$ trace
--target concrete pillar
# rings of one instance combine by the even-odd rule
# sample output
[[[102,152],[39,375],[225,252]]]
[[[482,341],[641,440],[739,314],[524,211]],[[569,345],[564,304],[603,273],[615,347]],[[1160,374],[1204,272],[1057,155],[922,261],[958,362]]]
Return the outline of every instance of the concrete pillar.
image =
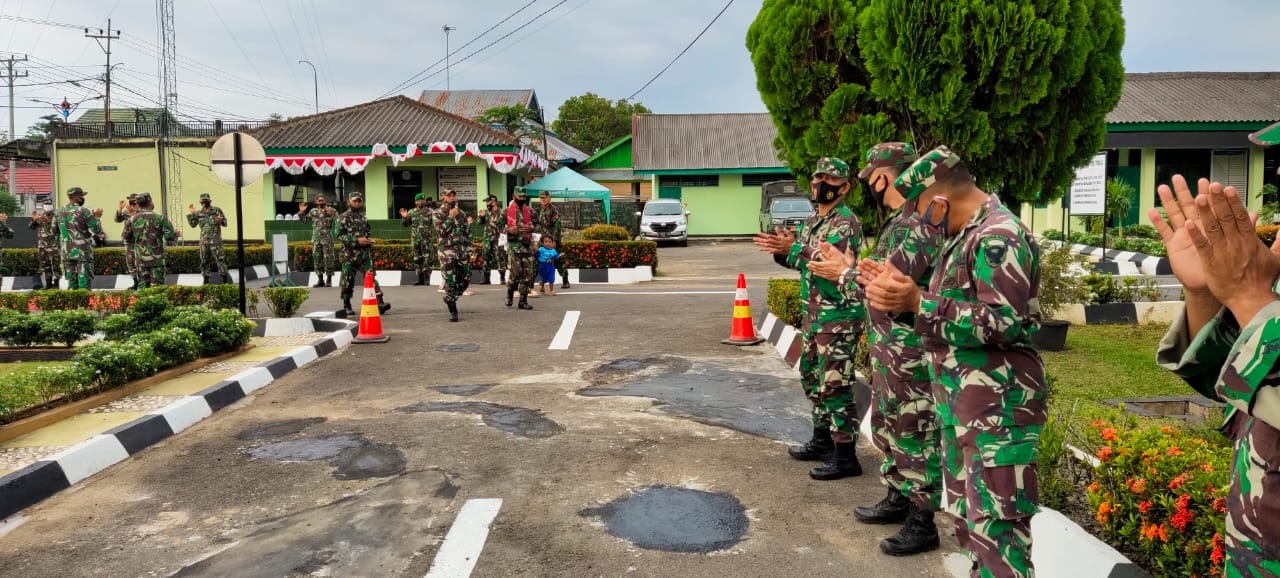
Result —
[[[1156,152],[1154,148],[1143,148],[1141,155],[1140,207],[1143,209],[1157,207],[1156,182]]]
[[[1248,153],[1247,193],[1246,198],[1248,211],[1258,211],[1262,205],[1262,197],[1261,192],[1265,182],[1265,149],[1255,146],[1251,146]]]

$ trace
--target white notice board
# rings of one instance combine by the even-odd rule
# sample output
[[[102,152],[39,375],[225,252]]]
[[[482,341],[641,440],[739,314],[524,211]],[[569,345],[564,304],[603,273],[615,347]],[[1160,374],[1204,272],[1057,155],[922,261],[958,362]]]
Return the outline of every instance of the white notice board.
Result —
[[[1070,211],[1073,216],[1105,215],[1106,163],[1106,152],[1098,154],[1086,165],[1077,169],[1076,178],[1070,189]]]
[[[477,168],[470,166],[462,167],[437,167],[438,192],[442,194],[445,189],[451,189],[456,192],[458,200],[477,200]]]

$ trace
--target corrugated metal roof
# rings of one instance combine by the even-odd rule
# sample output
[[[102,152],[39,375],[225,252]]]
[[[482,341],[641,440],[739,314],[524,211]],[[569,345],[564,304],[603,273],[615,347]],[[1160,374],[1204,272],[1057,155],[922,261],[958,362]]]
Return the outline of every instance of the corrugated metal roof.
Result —
[[[555,136],[547,134],[547,142],[550,158],[547,160],[562,162],[568,161],[581,162],[591,156]]]
[[[383,143],[390,145],[402,145],[412,143],[422,145],[443,141],[457,144],[476,143],[480,145],[515,145],[515,139],[511,136],[403,96],[396,96],[310,116],[300,117],[250,131],[266,148],[347,147],[360,147]]]
[[[30,194],[47,195],[52,192],[52,170],[48,164],[25,163],[18,163],[16,172],[15,193],[20,194]],[[0,181],[8,186],[8,163],[4,163],[0,169]]]
[[[777,132],[769,113],[730,113],[726,114],[644,114],[633,117],[633,170],[668,170],[722,168],[784,168],[773,145]]]
[[[1107,123],[1174,122],[1268,122],[1280,120],[1280,72],[1164,72],[1160,73],[1127,73],[1121,97],[1117,105],[1107,116]]]
[[[478,118],[486,111],[492,108],[512,106],[519,104],[528,107],[533,107],[534,91],[530,89],[518,90],[489,90],[423,91],[419,99],[421,103],[470,119]]]
[[[612,181],[640,181],[647,180],[648,177],[636,176],[633,170],[629,169],[584,169],[577,172],[597,182]]]

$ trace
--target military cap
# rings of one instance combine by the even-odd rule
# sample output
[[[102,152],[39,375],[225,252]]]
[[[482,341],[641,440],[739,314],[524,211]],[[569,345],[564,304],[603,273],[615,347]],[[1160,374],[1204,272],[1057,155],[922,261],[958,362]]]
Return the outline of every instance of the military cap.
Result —
[[[490,194],[485,199],[486,202],[492,201],[497,202],[498,198],[494,195]]]
[[[207,200],[211,200],[211,195],[208,193],[202,193],[199,198],[202,201]]]
[[[903,196],[907,200],[916,199],[927,189],[936,183],[940,179],[962,163],[961,157],[944,145],[940,145],[915,161],[895,180],[894,186]]]
[[[427,198],[427,195],[424,193],[419,193],[415,195],[414,199],[415,201],[419,200],[423,200]]]
[[[138,194],[136,193],[130,193],[127,197],[128,200],[132,202],[132,201],[136,201],[137,199]]]
[[[518,186],[514,188],[514,195],[518,195],[523,196],[527,195],[527,194],[523,186]]]
[[[550,198],[551,196],[550,192],[546,190],[544,190],[539,193],[540,198],[541,197]]]
[[[447,195],[456,195],[456,191],[455,191],[451,189],[445,189],[441,194],[442,196]]]
[[[876,145],[866,152],[866,165],[859,174],[858,178],[864,180],[868,178],[875,169],[882,168],[896,168],[900,173],[917,159],[914,148],[911,144],[903,142],[887,142]]]
[[[142,192],[136,194],[136,199],[139,204],[146,204],[151,202],[151,196],[149,192]]]
[[[847,179],[849,174],[849,165],[840,159],[832,157],[823,157],[818,160],[814,175],[824,174],[828,174],[834,177]]]
[[[88,193],[81,188],[76,186],[74,187],[70,187],[66,192],[68,196],[84,196]]]
[[[364,200],[364,195],[360,192],[354,192],[349,195],[349,200]]]

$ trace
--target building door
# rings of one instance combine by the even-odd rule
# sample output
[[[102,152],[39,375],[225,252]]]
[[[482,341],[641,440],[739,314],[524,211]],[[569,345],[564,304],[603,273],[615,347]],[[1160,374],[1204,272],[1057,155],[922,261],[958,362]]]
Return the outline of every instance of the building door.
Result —
[[[1230,150],[1214,150],[1210,170],[1210,181],[1222,183],[1223,187],[1234,186],[1247,207],[1248,196],[1248,174],[1247,149],[1232,149]]]
[[[660,199],[671,199],[682,200],[682,187],[676,186],[659,186],[658,197]]]
[[[423,178],[422,171],[409,169],[399,170],[388,170],[388,176],[391,182],[391,201],[388,207],[388,219],[399,219],[399,209],[413,209],[415,205],[415,196],[422,192]]]
[[[1120,220],[1120,225],[1124,227],[1139,224],[1145,211],[1141,204],[1140,195],[1141,177],[1141,166],[1121,166],[1116,168],[1115,179],[1124,182],[1132,187],[1129,210]]]

